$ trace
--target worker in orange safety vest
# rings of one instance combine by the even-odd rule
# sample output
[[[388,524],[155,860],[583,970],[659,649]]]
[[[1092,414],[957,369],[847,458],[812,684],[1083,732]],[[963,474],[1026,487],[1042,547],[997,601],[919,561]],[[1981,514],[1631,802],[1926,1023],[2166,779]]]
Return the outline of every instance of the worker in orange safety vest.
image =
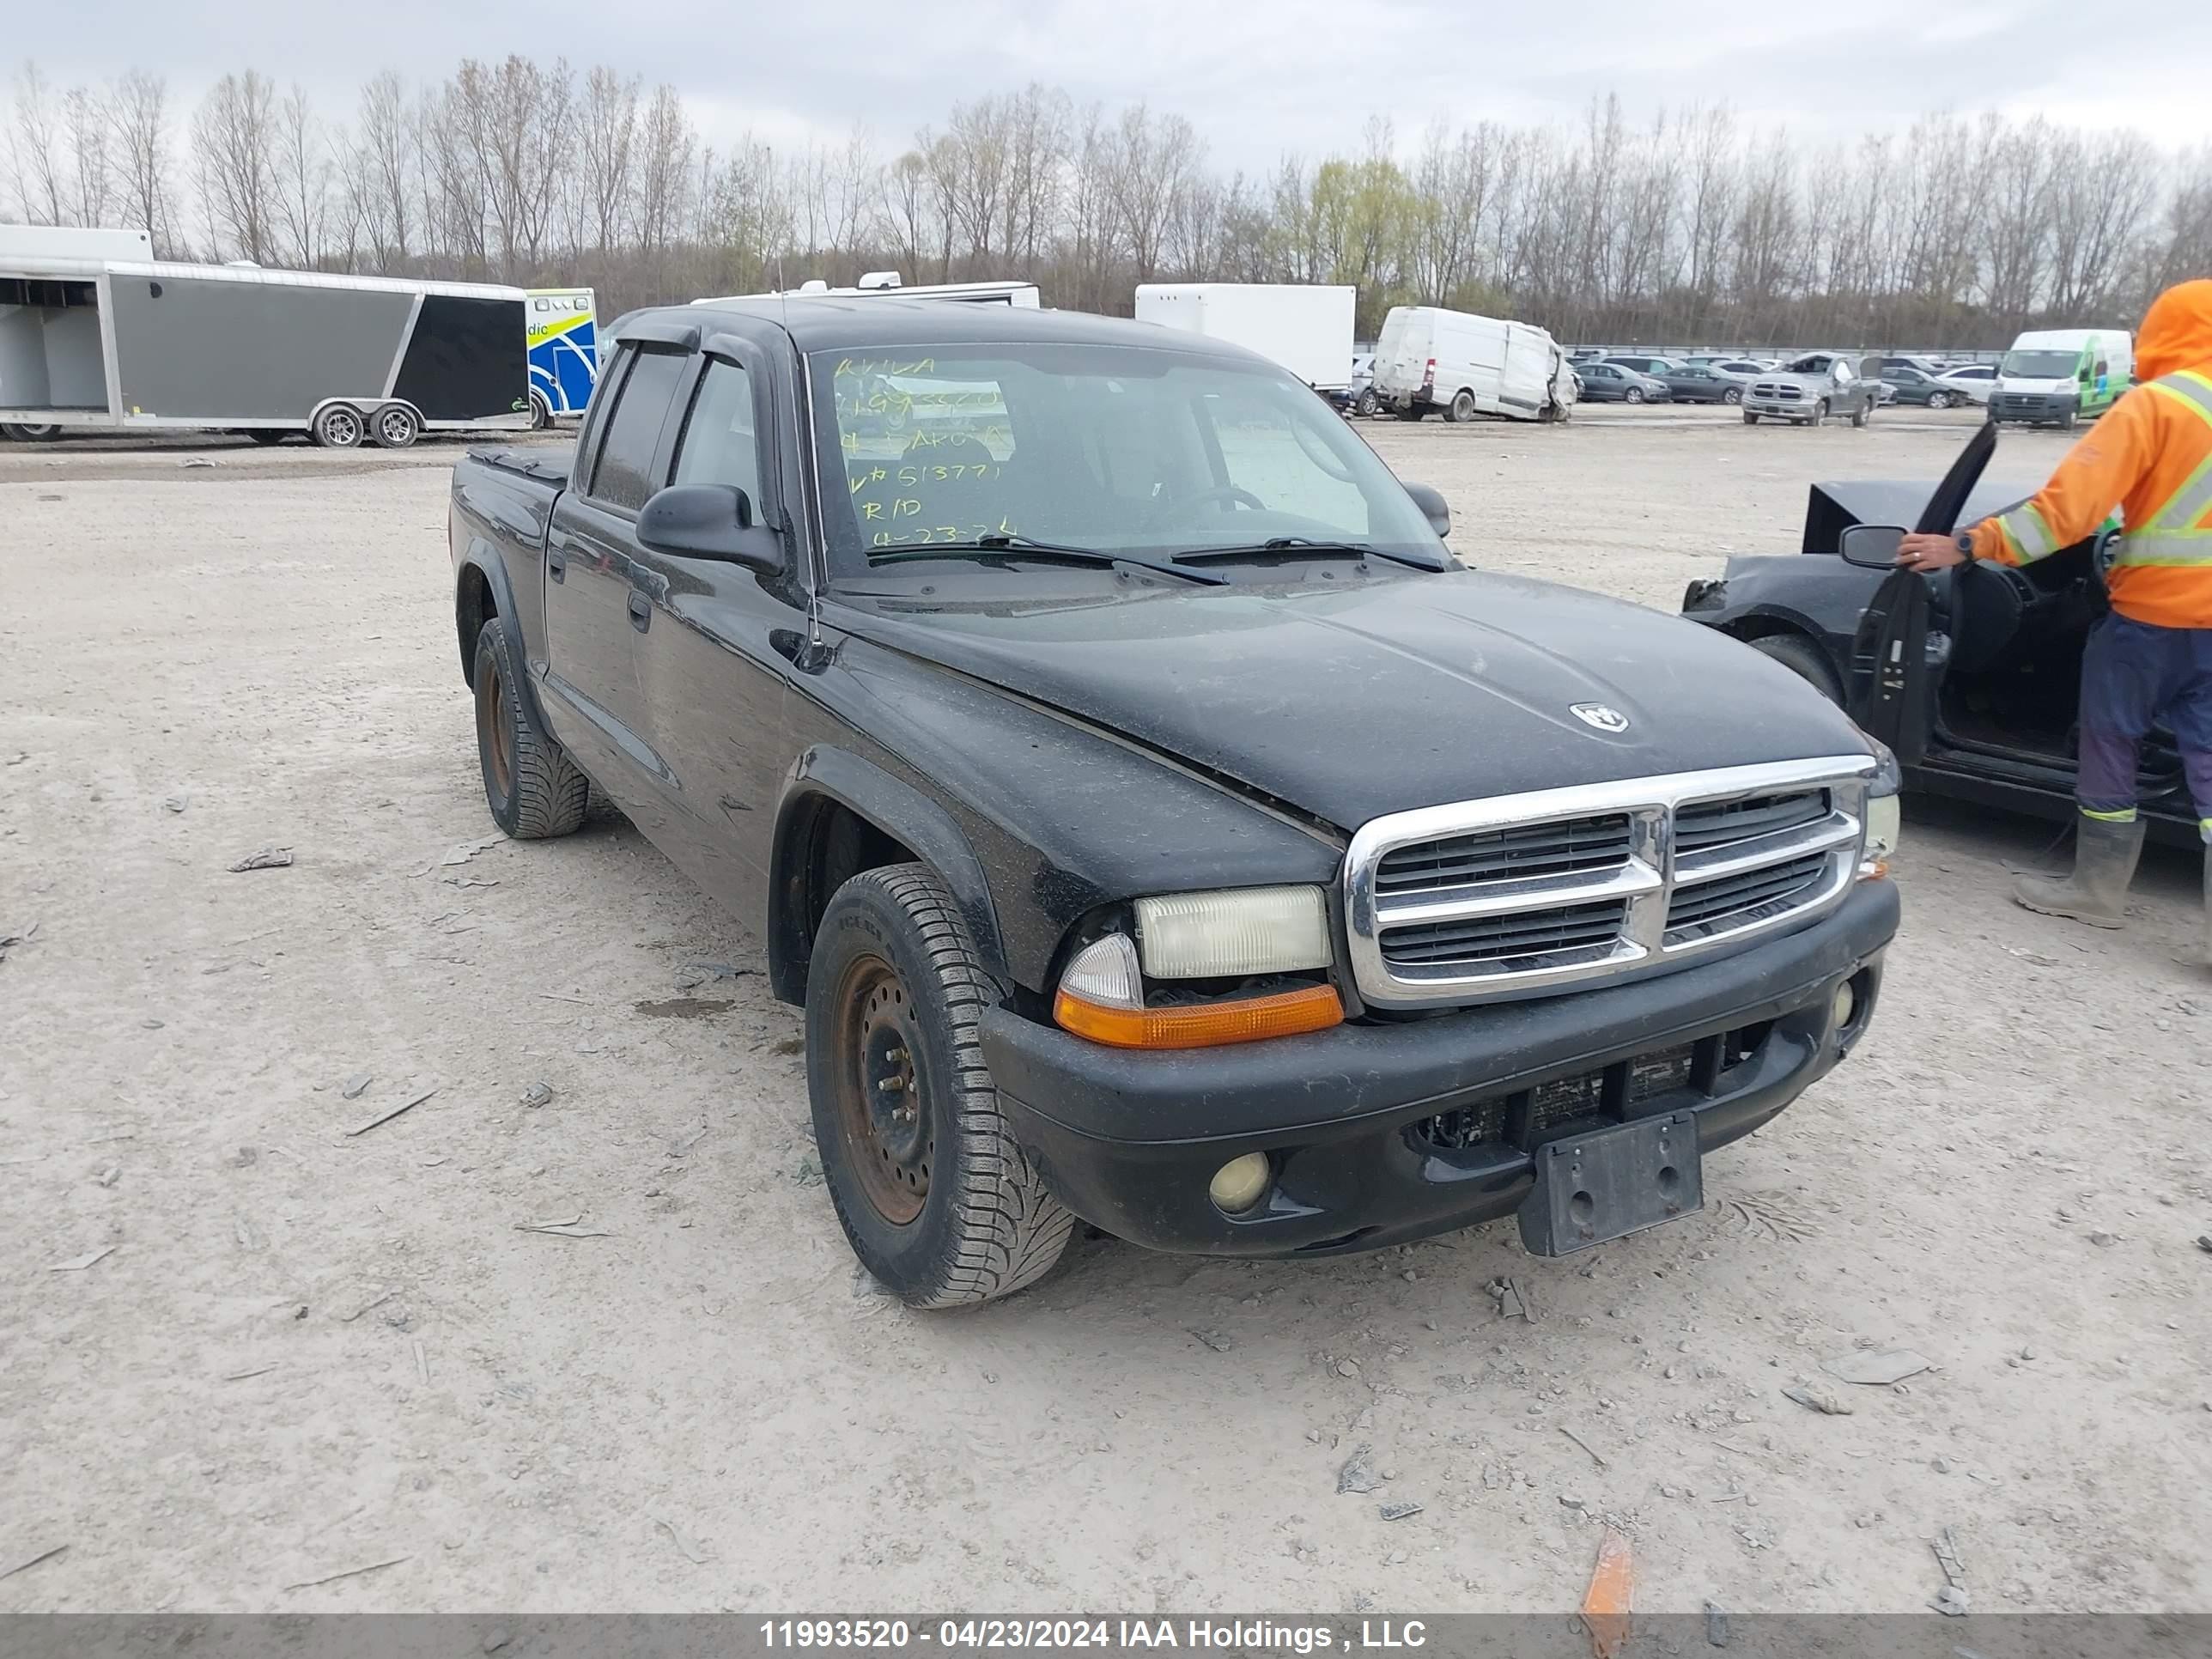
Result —
[[[2117,507],[2123,528],[2106,582],[2112,609],[2092,629],[2083,654],[2076,794],[2079,815],[2075,868],[2066,879],[2020,877],[2014,896],[2028,908],[2112,928],[2124,925],[2126,896],[2145,837],[2136,807],[2137,755],[2144,736],[2163,721],[2179,745],[2205,844],[2206,958],[2212,961],[2212,280],[2191,280],[2161,293],[2144,316],[2136,346],[2138,386],[2122,397],[2068,453],[2043,489],[2027,501],[1957,535],[1911,533],[1901,541],[1899,564],[1926,572],[1979,559],[2019,567],[2091,537]]]

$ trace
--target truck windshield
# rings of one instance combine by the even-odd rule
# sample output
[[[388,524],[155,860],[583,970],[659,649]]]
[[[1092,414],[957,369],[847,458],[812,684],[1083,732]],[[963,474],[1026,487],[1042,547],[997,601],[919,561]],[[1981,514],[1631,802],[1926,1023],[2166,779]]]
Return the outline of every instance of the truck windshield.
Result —
[[[1168,349],[1003,341],[984,344],[811,353],[808,361],[832,571],[845,575],[869,569],[871,555],[1011,537],[1061,546],[1160,556],[1261,545],[1285,538],[1331,546],[1351,544],[1444,568],[1449,561],[1424,517],[1385,466],[1310,390],[1277,369]]]
[[[2074,377],[2080,362],[2080,354],[2075,350],[2016,350],[2008,353],[2002,362],[2001,372],[2007,376],[2027,379],[2069,379]]]

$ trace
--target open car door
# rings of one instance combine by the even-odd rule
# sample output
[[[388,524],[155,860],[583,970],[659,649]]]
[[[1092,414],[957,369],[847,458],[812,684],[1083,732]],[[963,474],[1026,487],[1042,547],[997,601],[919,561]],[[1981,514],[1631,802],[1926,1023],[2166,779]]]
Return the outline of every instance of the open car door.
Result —
[[[1933,627],[1935,595],[1930,578],[1915,571],[1899,568],[1884,580],[1860,619],[1854,643],[1852,683],[1848,694],[1850,711],[1863,729],[1889,746],[1904,766],[1916,765],[1924,757],[1933,728],[1936,691],[1949,654],[1949,635]],[[1984,424],[1967,444],[1931,495],[1913,527],[1917,532],[1948,533],[1954,530],[1964,507],[1995,451],[1996,428]]]

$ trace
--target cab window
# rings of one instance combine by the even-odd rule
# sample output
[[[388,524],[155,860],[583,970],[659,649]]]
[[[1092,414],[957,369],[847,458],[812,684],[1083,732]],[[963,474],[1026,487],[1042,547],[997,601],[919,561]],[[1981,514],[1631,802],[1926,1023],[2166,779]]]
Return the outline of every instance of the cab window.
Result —
[[[760,466],[752,383],[749,373],[739,365],[711,358],[692,398],[675,461],[671,483],[727,485],[740,488],[757,507],[760,501]]]

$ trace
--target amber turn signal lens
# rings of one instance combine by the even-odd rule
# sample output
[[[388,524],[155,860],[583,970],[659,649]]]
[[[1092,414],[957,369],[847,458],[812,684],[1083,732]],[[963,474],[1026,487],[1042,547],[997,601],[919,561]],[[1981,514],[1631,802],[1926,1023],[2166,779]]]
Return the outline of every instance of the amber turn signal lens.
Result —
[[[1064,1030],[1101,1043],[1131,1048],[1171,1049],[1221,1046],[1325,1030],[1343,1022],[1342,1002],[1333,986],[1317,985],[1294,990],[1228,1001],[1161,1008],[1127,1009],[1105,1006],[1073,995],[1063,987],[1055,995],[1054,1018]]]

